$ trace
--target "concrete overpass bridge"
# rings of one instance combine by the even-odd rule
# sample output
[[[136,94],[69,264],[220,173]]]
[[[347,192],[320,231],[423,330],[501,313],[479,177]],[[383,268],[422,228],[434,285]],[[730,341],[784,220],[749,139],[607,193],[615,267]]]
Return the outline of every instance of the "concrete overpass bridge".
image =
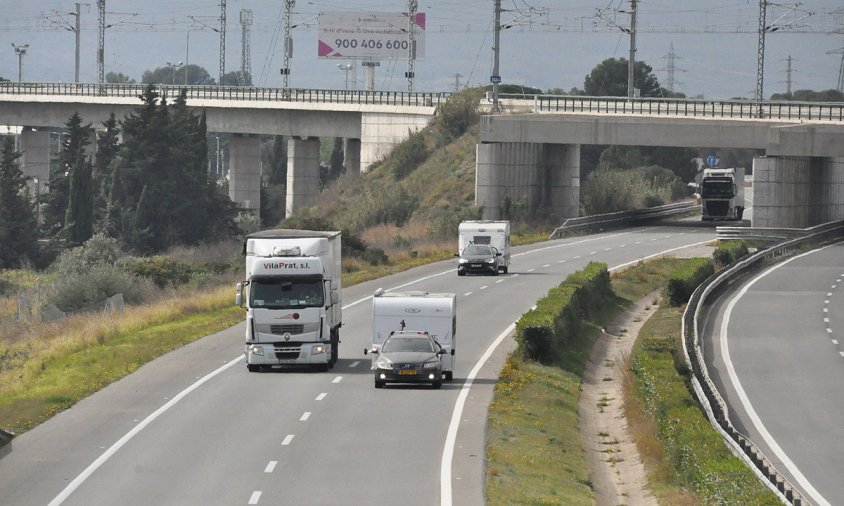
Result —
[[[766,102],[598,97],[523,96],[503,95],[500,102],[504,114],[482,115],[477,151],[476,204],[484,206],[485,218],[498,218],[505,198],[523,198],[532,209],[541,208],[563,218],[577,216],[579,205],[580,146],[584,144],[715,148],[750,148],[764,150],[764,156],[755,158],[753,164],[754,204],[753,225],[765,227],[803,227],[844,218],[844,103]]]
[[[229,197],[243,208],[260,210],[260,134],[288,136],[288,163],[287,208],[289,214],[312,204],[319,190],[319,137],[344,137],[344,157],[347,170],[356,172],[365,169],[385,155],[411,132],[424,127],[434,115],[437,106],[445,101],[449,93],[433,93],[200,86],[178,86],[156,85],[156,91],[171,100],[184,88],[187,93],[187,105],[196,111],[206,113],[208,132],[235,134],[230,143]],[[75,112],[96,128],[112,113],[120,120],[140,105],[139,96],[147,85],[128,84],[15,83],[0,83],[0,124],[23,127],[21,135],[22,165],[26,174],[48,182],[50,154],[49,129],[64,127],[69,117]]]

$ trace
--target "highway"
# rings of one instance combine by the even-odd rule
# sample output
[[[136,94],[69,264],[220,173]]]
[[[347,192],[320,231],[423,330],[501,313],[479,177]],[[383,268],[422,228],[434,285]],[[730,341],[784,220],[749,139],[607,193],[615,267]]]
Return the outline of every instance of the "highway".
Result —
[[[701,338],[710,375],[730,408],[730,419],[739,431],[748,436],[799,491],[814,505],[844,504],[844,482],[840,479],[844,461],[844,349],[841,342],[844,321],[844,242],[796,255],[785,262],[755,273],[734,286],[711,309]]]
[[[38,505],[261,504],[320,505],[400,503],[404,506],[483,504],[484,427],[487,407],[501,363],[514,344],[510,334],[513,323],[553,286],[591,260],[605,262],[612,268],[658,254],[714,240],[714,228],[692,219],[671,224],[613,231],[514,248],[509,275],[457,277],[456,258],[343,289],[344,312],[339,364],[327,374],[300,370],[249,374],[242,360],[243,324],[207,337],[156,360],[14,440],[12,451],[0,460],[0,503],[19,506]],[[379,287],[457,293],[458,309],[455,379],[440,390],[413,386],[390,386],[376,391],[363,349],[370,340],[371,294]]]

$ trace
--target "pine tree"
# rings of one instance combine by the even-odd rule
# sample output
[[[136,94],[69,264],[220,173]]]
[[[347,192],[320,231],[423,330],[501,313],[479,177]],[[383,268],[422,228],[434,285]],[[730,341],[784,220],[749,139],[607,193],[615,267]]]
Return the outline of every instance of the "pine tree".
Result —
[[[0,152],[0,268],[10,268],[20,266],[25,259],[34,257],[38,251],[37,244],[37,224],[33,206],[25,189],[25,178],[17,161],[21,154],[15,151],[13,137],[7,136]]]

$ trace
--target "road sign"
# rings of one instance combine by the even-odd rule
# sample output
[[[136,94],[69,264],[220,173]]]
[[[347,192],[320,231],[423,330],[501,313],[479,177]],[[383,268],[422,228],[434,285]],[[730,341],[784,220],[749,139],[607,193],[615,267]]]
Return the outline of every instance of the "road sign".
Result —
[[[492,75],[491,77],[490,75],[490,82],[494,84],[497,84],[501,82],[501,76],[496,75]]]
[[[706,162],[709,166],[715,166],[717,165],[719,161],[717,157],[713,155],[711,155],[707,157]]]

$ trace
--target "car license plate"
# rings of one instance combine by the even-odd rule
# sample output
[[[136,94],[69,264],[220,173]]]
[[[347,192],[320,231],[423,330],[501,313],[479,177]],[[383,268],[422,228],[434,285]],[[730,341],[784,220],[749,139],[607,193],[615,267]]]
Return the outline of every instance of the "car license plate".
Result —
[[[417,373],[417,371],[412,369],[407,369],[403,370],[400,370],[399,373],[401,375],[416,375]]]
[[[481,264],[471,264],[471,267],[480,267],[483,265]]]

